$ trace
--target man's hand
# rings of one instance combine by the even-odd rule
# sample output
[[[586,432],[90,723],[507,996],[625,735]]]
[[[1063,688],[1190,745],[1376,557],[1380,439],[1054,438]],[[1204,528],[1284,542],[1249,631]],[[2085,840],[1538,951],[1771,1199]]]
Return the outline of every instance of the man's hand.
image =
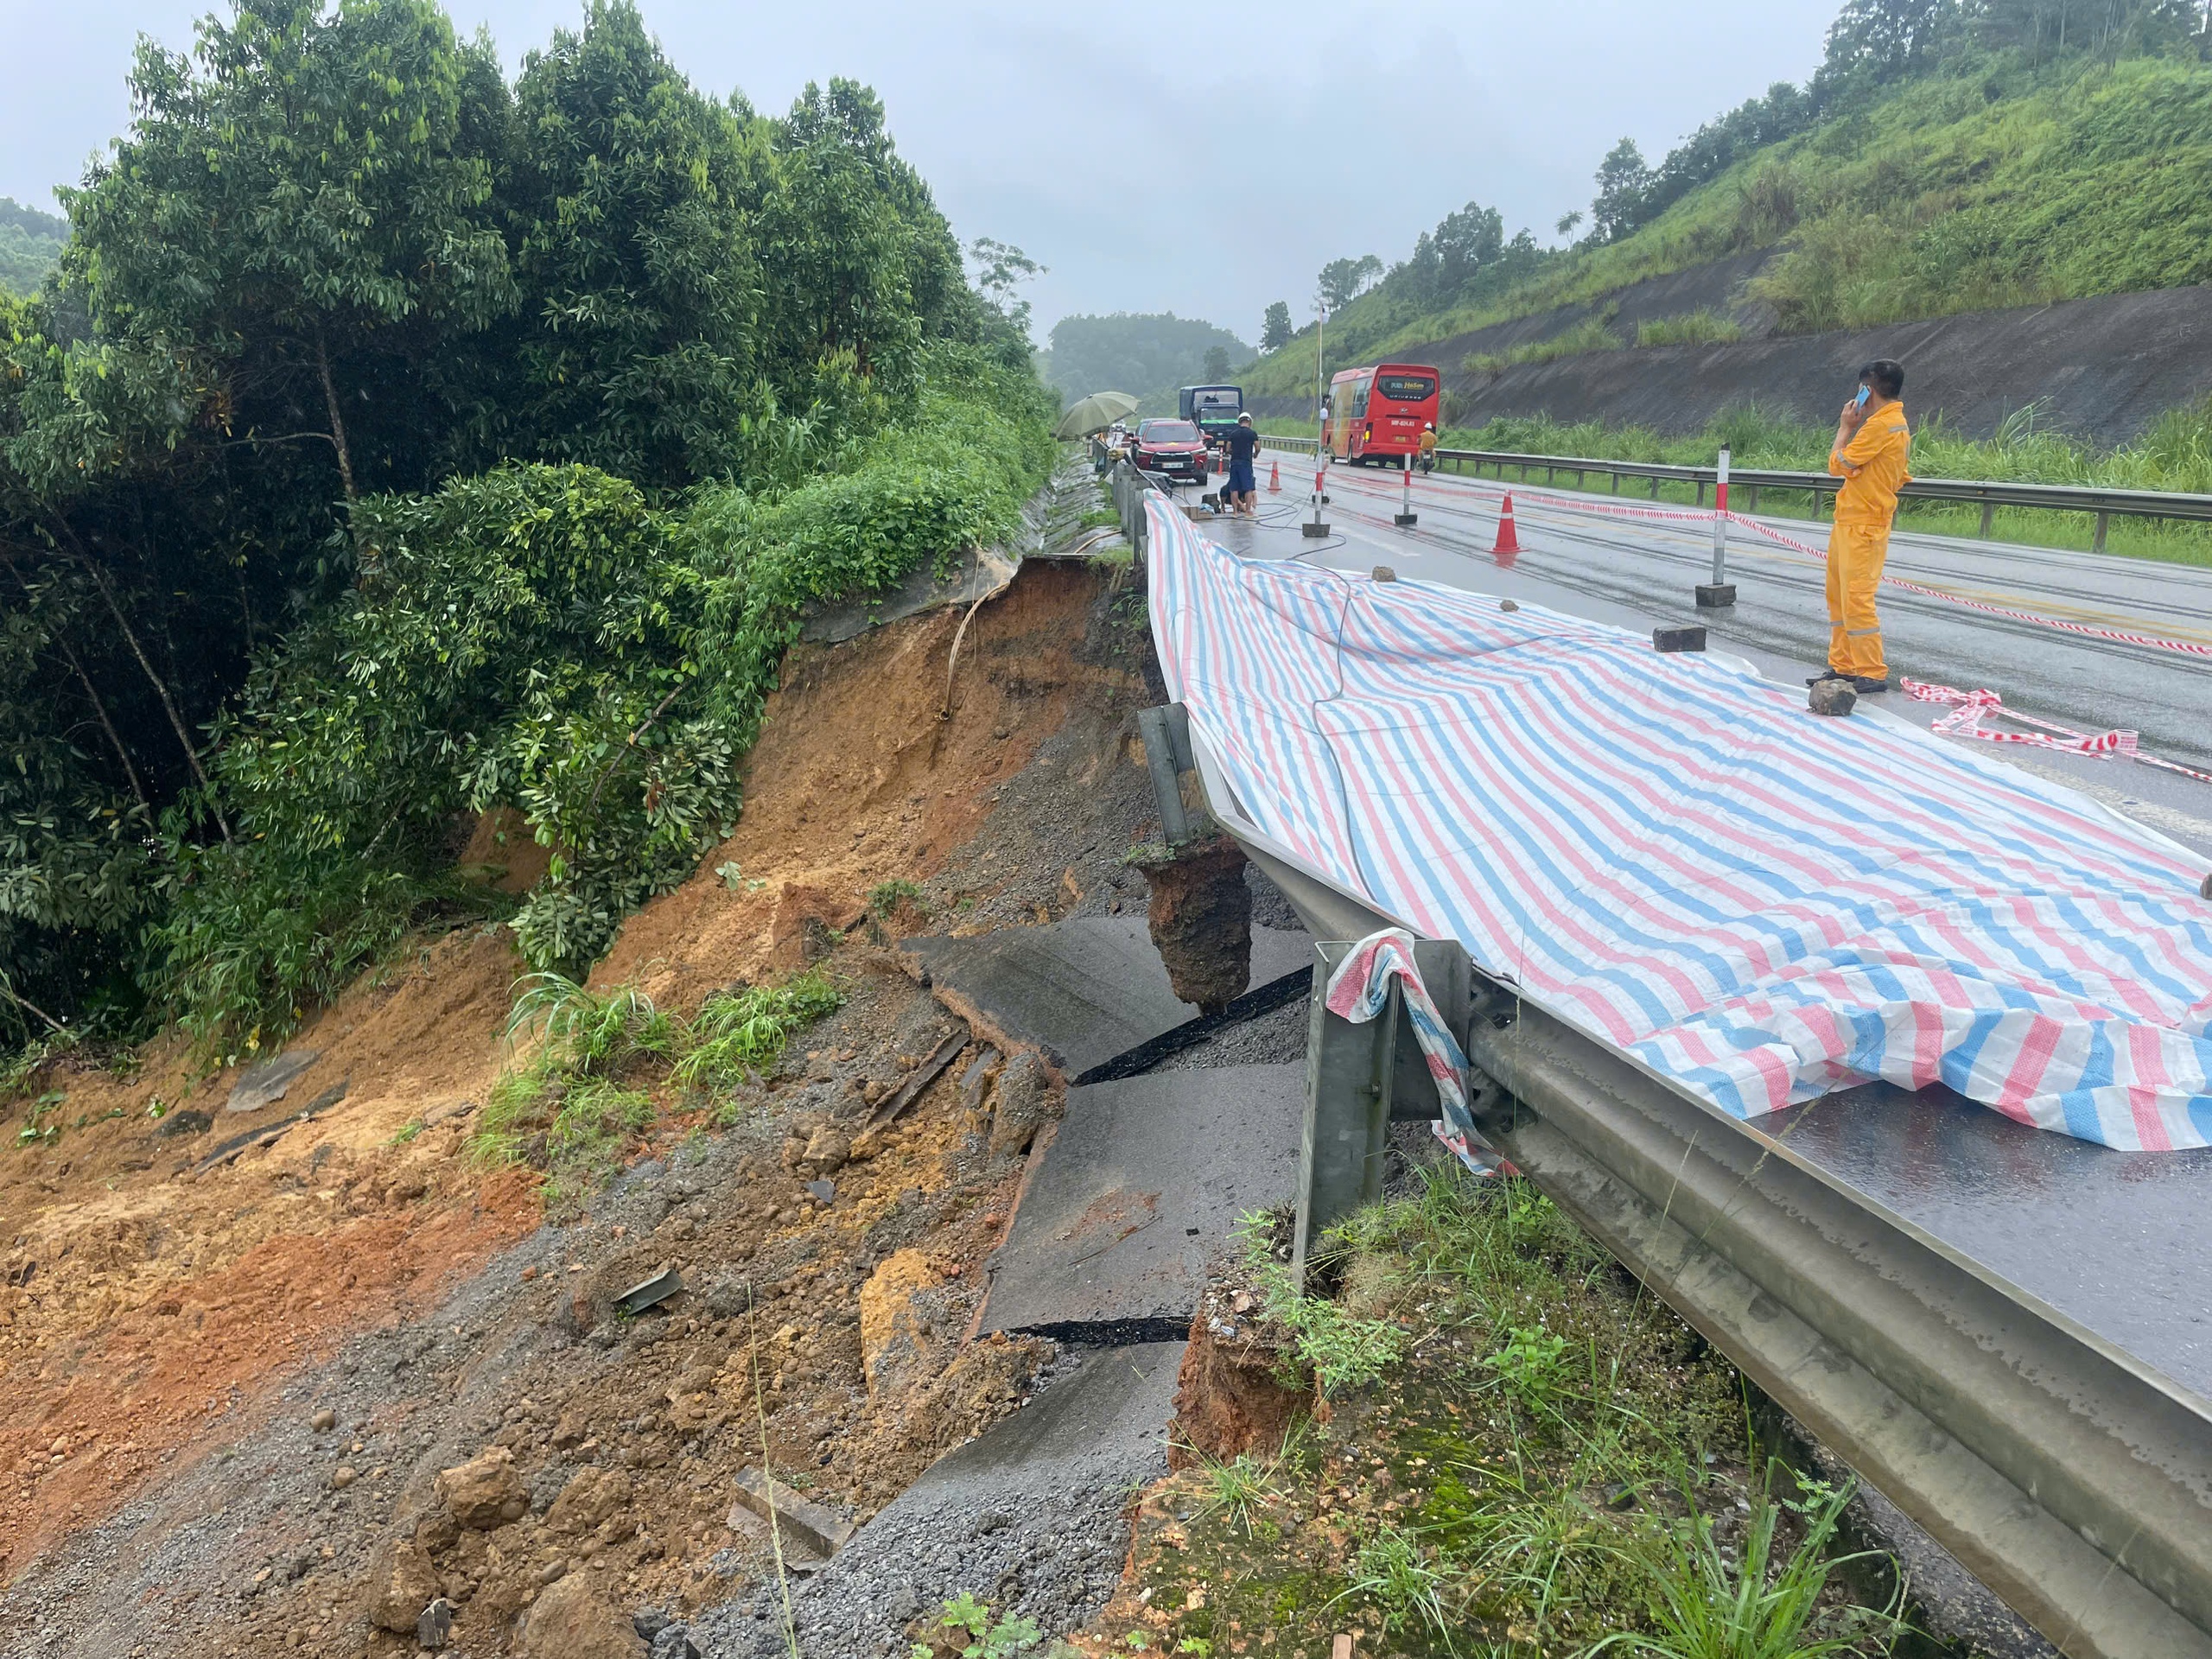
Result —
[[[1839,430],[1847,436],[1855,432],[1865,418],[1869,405],[1861,404],[1855,398],[1844,404],[1840,418]]]

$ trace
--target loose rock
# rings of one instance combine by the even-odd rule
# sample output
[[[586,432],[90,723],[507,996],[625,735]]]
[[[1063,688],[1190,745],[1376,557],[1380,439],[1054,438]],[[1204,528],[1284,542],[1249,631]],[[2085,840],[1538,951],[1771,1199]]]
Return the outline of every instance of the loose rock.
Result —
[[[426,1606],[442,1594],[442,1586],[425,1549],[412,1539],[392,1539],[380,1544],[372,1560],[368,1578],[367,1618],[374,1627],[399,1635],[414,1635]]]
[[[436,1478],[435,1488],[442,1504],[464,1527],[486,1530],[519,1517],[528,1510],[528,1491],[520,1472],[515,1468],[513,1452],[505,1446],[493,1446],[466,1463],[442,1471]]]
[[[1841,680],[1823,680],[1815,683],[1809,690],[1808,702],[1808,709],[1816,715],[1833,716],[1849,715],[1855,704],[1858,696],[1853,688]]]
[[[993,1156],[1017,1156],[1027,1152],[1039,1128],[1056,1114],[1049,1072],[1041,1058],[1033,1051],[1023,1051],[1007,1062],[999,1079],[988,1143]]]
[[[630,1621],[604,1599],[587,1575],[572,1573],[543,1591],[519,1622],[515,1652],[523,1659],[642,1659],[647,1650]]]

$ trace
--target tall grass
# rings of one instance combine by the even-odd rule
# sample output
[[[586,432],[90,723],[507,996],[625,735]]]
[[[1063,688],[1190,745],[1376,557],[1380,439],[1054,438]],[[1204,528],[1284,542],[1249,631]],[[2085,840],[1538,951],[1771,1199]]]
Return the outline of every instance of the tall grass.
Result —
[[[1650,1631],[1617,1633],[1585,1649],[1584,1659],[1613,1649],[1662,1659],[1811,1659],[1891,1643],[1902,1629],[1902,1594],[1881,1609],[1862,1608],[1823,1632],[1815,1629],[1828,1580],[1839,1567],[1863,1557],[1832,1555],[1830,1548],[1852,1490],[1821,1491],[1787,1505],[1802,1517],[1802,1533],[1794,1548],[1784,1548],[1777,1533],[1784,1511],[1764,1484],[1753,1492],[1738,1537],[1726,1544],[1685,1484],[1683,1519],[1639,1535],[1624,1552],[1637,1569],[1649,1607]]]
[[[1673,316],[1647,320],[1638,325],[1635,344],[1640,348],[1675,346],[1733,343],[1743,339],[1743,330],[1735,321],[1707,308]]]
[[[469,1151],[477,1162],[496,1166],[526,1164],[545,1172],[543,1198],[549,1211],[566,1209],[618,1170],[625,1147],[655,1122],[659,1113],[648,1086],[663,1074],[695,1098],[773,1064],[793,1033],[841,1006],[843,995],[818,970],[776,986],[715,995],[690,1021],[670,1014],[633,987],[601,994],[553,971],[532,974],[518,982],[505,1033],[512,1064],[496,1079],[480,1115]]]
[[[1604,314],[1582,319],[1567,329],[1548,338],[1514,346],[1503,353],[1468,353],[1461,365],[1468,373],[1495,373],[1511,365],[1548,362],[1571,356],[1623,349],[1624,343],[1610,325],[1613,309],[1610,307]]]

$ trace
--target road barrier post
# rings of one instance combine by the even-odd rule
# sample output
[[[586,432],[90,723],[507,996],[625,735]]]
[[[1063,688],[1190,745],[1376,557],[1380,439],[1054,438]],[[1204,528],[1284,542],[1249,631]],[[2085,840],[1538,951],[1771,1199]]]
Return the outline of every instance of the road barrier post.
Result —
[[[1722,445],[1718,454],[1713,524],[1713,561],[1711,582],[1695,587],[1695,605],[1700,608],[1716,608],[1732,606],[1736,598],[1736,587],[1726,580],[1727,493],[1731,455],[1727,446]]]
[[[1393,524],[1401,528],[1412,526],[1417,523],[1417,516],[1410,508],[1410,483],[1413,462],[1412,454],[1408,452],[1402,459],[1402,504],[1400,511],[1394,516]]]
[[[1315,478],[1313,498],[1313,518],[1301,525],[1301,535],[1309,539],[1325,537],[1329,533],[1331,526],[1321,518],[1322,505],[1325,499],[1324,486],[1325,452],[1317,449]]]

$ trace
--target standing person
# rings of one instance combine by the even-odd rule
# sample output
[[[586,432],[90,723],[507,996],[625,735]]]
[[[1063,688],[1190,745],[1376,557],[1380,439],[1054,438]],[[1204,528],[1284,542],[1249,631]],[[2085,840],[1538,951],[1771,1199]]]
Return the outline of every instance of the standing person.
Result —
[[[1225,493],[1234,510],[1245,516],[1253,516],[1256,507],[1255,458],[1261,442],[1249,412],[1239,414],[1237,424],[1227,435],[1229,458],[1228,480]]]
[[[1434,455],[1437,446],[1437,437],[1433,423],[1425,422],[1418,445],[1418,464],[1424,475],[1433,471],[1434,465]]]
[[[1843,409],[1827,462],[1829,473],[1845,479],[1837,496],[1827,556],[1827,602],[1831,633],[1827,671],[1808,683],[1842,678],[1861,694],[1890,690],[1875,601],[1901,486],[1907,481],[1910,434],[1901,402],[1904,369],[1891,359],[1867,363],[1860,372],[1861,391]]]

